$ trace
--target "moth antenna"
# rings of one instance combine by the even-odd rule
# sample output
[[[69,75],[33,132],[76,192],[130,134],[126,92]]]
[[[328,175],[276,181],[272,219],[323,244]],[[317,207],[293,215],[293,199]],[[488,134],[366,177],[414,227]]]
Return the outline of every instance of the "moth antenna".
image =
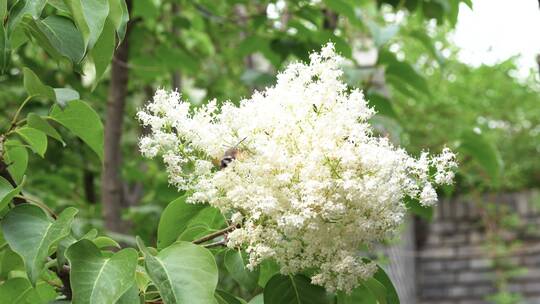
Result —
[[[246,137],[245,137],[237,143],[234,147],[235,148],[236,148],[243,142],[248,138]]]

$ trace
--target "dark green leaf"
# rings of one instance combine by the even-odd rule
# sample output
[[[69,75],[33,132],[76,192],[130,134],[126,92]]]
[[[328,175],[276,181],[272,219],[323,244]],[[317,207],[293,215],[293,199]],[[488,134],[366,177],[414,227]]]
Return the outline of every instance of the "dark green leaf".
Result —
[[[388,77],[395,77],[400,79],[404,83],[408,85],[417,91],[429,96],[430,94],[429,88],[426,81],[424,77],[417,72],[410,64],[404,61],[398,61],[395,55],[387,51],[382,51],[380,55],[379,61],[386,65],[385,75]]]
[[[115,48],[115,30],[113,25],[111,21],[107,20],[105,24],[102,32],[99,38],[95,44],[93,49],[90,51],[90,55],[94,63],[96,73],[93,88],[94,89],[103,75],[112,58]]]
[[[177,239],[188,226],[190,220],[196,216],[202,210],[207,206],[200,204],[189,204],[185,202],[187,196],[183,196],[168,204],[161,216],[158,227],[157,238],[158,238],[157,243],[158,249],[164,248],[175,242]]]
[[[2,23],[0,23],[0,75],[5,73],[9,65],[11,57],[11,53],[10,42],[9,40],[7,31]],[[6,1],[4,0],[0,0],[1,1]]]
[[[317,286],[311,284],[309,279],[303,275],[287,276],[279,274],[271,278],[266,285],[264,289],[264,303],[296,304],[325,304],[329,303],[324,288]]]
[[[64,126],[85,142],[98,156],[101,160],[103,157],[103,126],[99,116],[89,105],[84,102],[79,100],[75,100],[68,103],[66,107],[63,109],[55,105],[52,110],[50,116],[51,118]]]
[[[373,107],[377,112],[379,114],[396,119],[397,118],[397,114],[396,114],[392,105],[392,102],[387,98],[382,95],[375,93],[370,93],[366,98],[368,101],[369,105]]]
[[[384,285],[375,279],[374,278],[370,278],[365,281],[362,284],[368,288],[368,289],[371,293],[376,298],[378,303],[381,304],[387,304],[387,291]]]
[[[349,22],[354,25],[359,26],[363,25],[362,24],[359,17],[356,16],[355,9],[348,2],[341,0],[323,0],[324,4],[329,8],[340,15],[342,15],[348,18]]]
[[[47,139],[46,134],[39,130],[29,127],[24,127],[16,129],[16,133],[31,147],[33,151],[43,158],[47,148]]]
[[[85,52],[83,41],[81,35],[71,20],[66,17],[56,16],[49,16],[43,20],[35,19],[29,16],[24,16],[22,23],[28,34],[36,39],[41,47],[43,47],[51,56],[57,60],[59,60],[64,57],[69,59],[72,63],[79,63],[83,57]]]
[[[49,218],[42,209],[36,206],[27,204],[23,204],[15,207],[8,213],[2,222],[2,230],[9,246],[23,258],[29,279],[34,284],[35,284],[43,268],[50,249],[55,246],[60,240],[68,235],[71,229],[71,224],[77,211],[75,208],[70,207],[65,209],[58,217],[55,222]]]
[[[82,239],[68,248],[65,254],[71,266],[70,277],[71,286],[73,291],[73,304],[96,303],[113,304],[123,296],[135,283],[135,272],[137,264],[137,251],[131,248],[124,249],[117,252],[108,257],[104,256],[96,246],[89,240]]]
[[[158,289],[163,300],[167,304],[187,303],[194,304],[205,304],[214,302],[214,294],[218,280],[218,272],[216,263],[213,256],[210,251],[200,246],[187,242],[177,242],[159,252],[157,256],[153,256],[139,238],[137,242],[140,249],[144,253],[145,265],[148,274]]]

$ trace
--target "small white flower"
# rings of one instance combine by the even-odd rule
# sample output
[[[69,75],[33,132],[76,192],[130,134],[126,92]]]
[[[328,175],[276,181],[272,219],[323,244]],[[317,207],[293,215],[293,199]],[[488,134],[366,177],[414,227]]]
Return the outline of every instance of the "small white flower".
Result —
[[[384,138],[375,137],[368,121],[374,114],[359,90],[349,91],[341,79],[340,57],[336,55],[332,44],[326,44],[320,53],[310,54],[310,64],[293,63],[277,76],[277,84],[240,102],[238,107],[226,101],[218,111],[215,100],[190,112],[190,104],[182,100],[178,92],[157,91],[152,102],[137,114],[142,123],[150,128],[150,135],[141,139],[140,150],[148,157],[162,156],[168,172],[170,182],[180,189],[192,191],[189,203],[207,202],[227,214],[232,214],[231,222],[242,223],[242,227],[231,232],[227,238],[229,247],[242,247],[249,255],[249,267],[254,268],[265,259],[272,258],[280,264],[282,273],[294,273],[309,269],[313,271],[312,282],[333,290],[349,291],[376,271],[375,264],[362,262],[357,248],[380,241],[397,231],[406,211],[403,201],[407,196],[418,199],[427,206],[438,201],[434,185],[451,183],[454,176],[452,170],[457,166],[454,153],[447,149],[434,158],[425,151],[417,160]],[[213,167],[228,149],[238,144],[241,155],[226,168]]]

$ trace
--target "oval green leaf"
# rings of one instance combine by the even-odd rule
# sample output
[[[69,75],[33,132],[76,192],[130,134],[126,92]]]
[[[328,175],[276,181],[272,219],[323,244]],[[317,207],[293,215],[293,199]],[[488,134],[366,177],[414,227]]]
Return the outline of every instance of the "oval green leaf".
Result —
[[[90,304],[94,303],[113,304],[123,296],[135,283],[135,271],[137,264],[137,251],[131,248],[124,249],[115,253],[109,257],[103,256],[100,250],[89,240],[84,239],[75,243],[68,248],[65,254],[71,266],[70,279],[73,295],[72,304]]]
[[[164,248],[175,242],[188,226],[190,220],[200,213],[203,209],[207,207],[206,205],[198,204],[190,204],[186,203],[186,196],[182,196],[168,204],[162,214],[158,225],[157,240],[157,245],[158,249]]]
[[[200,246],[187,242],[177,242],[159,252],[157,256],[153,256],[144,245],[140,239],[137,239],[138,246],[144,255],[145,263],[145,267],[149,276],[158,289],[165,304],[182,304],[186,303],[195,304],[203,304],[214,303],[215,300],[214,295],[218,280],[218,271],[216,263],[213,256],[210,251]]]
[[[35,284],[42,270],[49,252],[52,247],[56,246],[58,242],[69,234],[74,217],[77,212],[75,208],[70,207],[65,209],[58,217],[55,222],[49,218],[42,209],[36,206],[27,204],[23,204],[15,207],[6,215],[1,224],[2,229],[5,238],[10,247],[23,258],[28,276],[33,285]]]

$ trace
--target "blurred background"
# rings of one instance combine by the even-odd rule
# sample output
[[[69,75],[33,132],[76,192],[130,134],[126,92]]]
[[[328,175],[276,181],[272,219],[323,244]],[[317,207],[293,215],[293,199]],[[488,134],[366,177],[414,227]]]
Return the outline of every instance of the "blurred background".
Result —
[[[361,88],[372,106],[379,112],[371,121],[380,135],[389,137],[417,156],[424,150],[436,152],[447,146],[459,153],[460,166],[455,186],[438,190],[442,200],[435,209],[422,207],[416,202],[407,202],[412,214],[399,236],[381,248],[381,259],[385,260],[403,303],[540,303],[540,193],[536,189],[540,184],[540,9],[537,0],[376,0],[365,1],[343,0],[298,1],[127,0],[130,17],[125,40],[116,51],[106,76],[92,92],[96,73],[89,64],[75,74],[72,67],[52,60],[43,49],[23,42],[12,51],[10,71],[0,77],[0,125],[5,125],[24,96],[21,67],[26,65],[36,72],[44,82],[55,87],[72,87],[101,114],[105,129],[104,167],[92,151],[71,134],[62,134],[69,149],[52,140],[44,160],[33,154],[28,155],[28,166],[33,168],[25,195],[38,197],[55,210],[73,204],[82,211],[75,225],[81,234],[91,228],[97,228],[126,244],[134,243],[132,235],[141,235],[147,243],[154,244],[159,216],[166,205],[180,195],[168,182],[163,166],[157,161],[143,159],[138,152],[137,141],[145,131],[135,119],[135,113],[150,99],[157,88],[178,89],[195,107],[212,99],[238,101],[275,82],[275,74],[291,61],[307,60],[308,54],[331,40],[345,59],[344,78],[351,87]],[[48,104],[36,102],[29,105],[29,111],[47,114]],[[58,1],[49,0],[44,12],[63,9]]]

